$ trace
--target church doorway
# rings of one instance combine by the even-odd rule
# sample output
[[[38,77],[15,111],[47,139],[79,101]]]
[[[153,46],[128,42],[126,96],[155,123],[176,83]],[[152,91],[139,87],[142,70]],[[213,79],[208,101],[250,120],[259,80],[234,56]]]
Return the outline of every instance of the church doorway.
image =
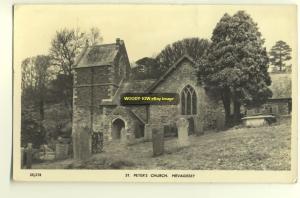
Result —
[[[112,139],[120,139],[121,135],[121,132],[122,128],[125,128],[125,123],[122,119],[118,118],[117,119],[113,121],[112,126]]]

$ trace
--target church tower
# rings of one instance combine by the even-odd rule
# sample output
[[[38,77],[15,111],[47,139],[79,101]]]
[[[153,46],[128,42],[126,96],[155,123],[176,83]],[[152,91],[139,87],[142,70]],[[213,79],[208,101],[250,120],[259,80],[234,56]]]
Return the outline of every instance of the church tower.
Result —
[[[88,157],[91,152],[91,135],[95,132],[99,132],[100,128],[100,122],[101,114],[103,113],[99,107],[102,101],[112,99],[120,86],[130,75],[130,65],[124,41],[118,38],[115,42],[117,43],[86,46],[78,57],[74,67],[73,96],[73,116],[72,133],[74,157],[76,159],[81,159],[84,157]]]

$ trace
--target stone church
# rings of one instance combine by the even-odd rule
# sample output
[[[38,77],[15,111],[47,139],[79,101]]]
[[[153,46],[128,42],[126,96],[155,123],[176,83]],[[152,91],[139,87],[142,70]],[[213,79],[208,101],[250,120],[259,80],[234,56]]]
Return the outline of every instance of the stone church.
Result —
[[[97,133],[102,134],[104,142],[118,140],[121,136],[121,130],[125,131],[126,137],[133,141],[138,139],[151,140],[151,132],[153,128],[161,127],[165,131],[165,135],[176,133],[176,120],[182,117],[187,119],[189,123],[189,134],[201,134],[210,129],[215,128],[218,117],[224,116],[220,102],[211,97],[207,88],[197,84],[197,79],[195,74],[197,65],[191,57],[185,55],[178,60],[163,74],[157,79],[134,80],[130,79],[131,69],[124,41],[116,38],[116,43],[88,46],[85,47],[77,59],[74,69],[73,102],[73,122],[72,131],[74,150],[74,157],[78,156],[83,149],[87,150],[91,154],[92,146],[92,133]],[[180,101],[178,105],[148,105],[126,106],[120,105],[120,95],[123,93],[167,93],[178,93],[180,97]]]

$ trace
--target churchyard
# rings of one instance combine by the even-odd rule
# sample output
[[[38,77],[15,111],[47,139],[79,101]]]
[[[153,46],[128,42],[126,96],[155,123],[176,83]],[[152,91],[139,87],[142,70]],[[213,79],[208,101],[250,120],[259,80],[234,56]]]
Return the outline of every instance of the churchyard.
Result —
[[[187,137],[179,132],[178,137],[164,138],[164,141],[157,146],[164,146],[163,154],[159,153],[154,157],[154,150],[152,142],[141,142],[131,145],[127,145],[117,140],[109,142],[104,146],[103,152],[94,155],[88,159],[83,161],[76,161],[71,158],[63,160],[45,162],[37,164],[33,164],[32,169],[161,169],[206,170],[290,170],[291,146],[291,122],[289,117],[278,121],[269,126],[251,127],[238,126],[222,131],[208,131],[203,135],[198,136],[192,135]],[[177,138],[181,138],[180,142]],[[161,148],[157,150],[160,152]]]

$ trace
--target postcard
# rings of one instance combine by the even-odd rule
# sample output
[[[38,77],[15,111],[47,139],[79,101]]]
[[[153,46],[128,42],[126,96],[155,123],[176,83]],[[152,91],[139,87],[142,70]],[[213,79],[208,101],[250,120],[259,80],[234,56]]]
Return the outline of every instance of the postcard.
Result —
[[[89,181],[112,182],[220,182],[265,183],[293,183],[297,180],[297,7],[293,5],[218,5],[182,4],[158,5],[137,4],[25,5],[15,4],[14,8],[13,25],[13,69],[14,73],[13,118],[13,177],[15,181]]]

